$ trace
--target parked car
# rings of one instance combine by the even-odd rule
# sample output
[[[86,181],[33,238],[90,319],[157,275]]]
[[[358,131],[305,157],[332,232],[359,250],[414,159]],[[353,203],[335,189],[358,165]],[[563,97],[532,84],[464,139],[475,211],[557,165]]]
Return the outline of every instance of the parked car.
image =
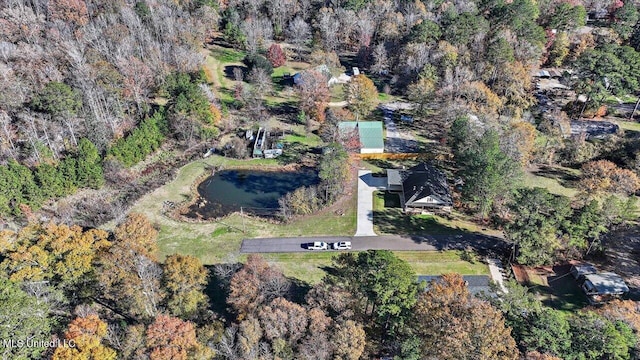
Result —
[[[343,241],[345,242],[339,242],[333,243],[333,249],[338,250],[350,250],[352,247],[351,242],[347,241]]]
[[[328,248],[328,244],[325,242],[314,242],[308,244],[307,247],[308,250],[327,250]]]

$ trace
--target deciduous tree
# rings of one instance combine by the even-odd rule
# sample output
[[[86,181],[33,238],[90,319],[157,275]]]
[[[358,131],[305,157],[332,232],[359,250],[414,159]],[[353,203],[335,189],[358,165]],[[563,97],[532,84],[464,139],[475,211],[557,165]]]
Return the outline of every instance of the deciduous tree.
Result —
[[[45,342],[49,340],[53,320],[49,315],[49,308],[46,303],[40,301],[36,298],[27,294],[20,289],[19,285],[1,276],[0,277],[0,319],[2,319],[2,326],[0,326],[0,337],[8,341],[29,340],[34,342],[39,341]],[[15,346],[3,346],[2,355],[8,359],[32,359],[39,358],[45,348],[37,346],[17,346],[17,342]]]
[[[93,314],[85,317],[79,317],[73,320],[69,325],[63,337],[69,342],[62,346],[57,347],[53,355],[53,360],[73,360],[77,359],[98,360],[115,360],[117,355],[115,351],[101,343],[107,334],[107,324],[98,318],[98,316]]]
[[[192,319],[202,310],[208,308],[208,300],[203,291],[208,281],[208,272],[197,257],[176,254],[166,258],[163,267],[163,284],[167,291],[167,307],[172,314],[183,319]]]
[[[299,105],[301,109],[313,119],[321,123],[325,120],[325,111],[330,95],[327,83],[327,78],[320,72],[313,70],[308,70],[301,73],[301,77],[300,81],[296,87],[300,101]]]
[[[177,318],[164,315],[158,315],[153,323],[147,328],[146,335],[146,339],[150,352],[149,356],[151,360],[188,360],[197,349],[199,345],[197,341],[195,328],[193,323],[183,321]]]
[[[267,58],[271,63],[274,68],[280,67],[281,66],[285,64],[286,60],[286,56],[280,45],[273,43],[269,48],[267,52]]]
[[[371,80],[365,75],[361,74],[352,77],[347,87],[347,99],[349,106],[356,115],[356,121],[358,121],[361,116],[365,116],[376,107],[378,94],[377,90],[372,80]]]
[[[416,333],[422,341],[422,358],[435,357],[441,359],[518,359],[518,352],[515,342],[511,336],[511,330],[505,326],[502,314],[485,301],[471,297],[461,276],[457,274],[445,274],[437,281],[432,281],[425,292],[419,295],[414,312],[414,328]]]

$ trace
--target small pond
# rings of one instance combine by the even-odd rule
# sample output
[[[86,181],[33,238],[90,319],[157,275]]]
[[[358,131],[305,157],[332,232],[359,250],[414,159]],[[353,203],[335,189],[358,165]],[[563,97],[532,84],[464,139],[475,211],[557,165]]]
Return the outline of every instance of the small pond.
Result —
[[[244,170],[226,170],[218,171],[213,175],[204,180],[197,188],[200,198],[190,209],[188,217],[217,218],[242,209],[242,211],[262,216],[272,216],[277,212],[279,207],[278,200],[284,195],[300,187],[313,185],[319,183],[317,172],[310,170],[291,172]]]

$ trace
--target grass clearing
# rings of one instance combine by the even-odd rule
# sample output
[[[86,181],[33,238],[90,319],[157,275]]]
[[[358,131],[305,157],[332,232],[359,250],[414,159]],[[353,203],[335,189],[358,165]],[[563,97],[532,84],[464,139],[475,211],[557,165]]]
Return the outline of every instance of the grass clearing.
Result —
[[[243,52],[234,49],[219,47],[221,46],[216,46],[211,49],[211,55],[215,57],[219,61],[224,63],[241,62],[245,58],[246,54]]]
[[[314,134],[303,135],[297,134],[286,135],[283,140],[288,143],[299,143],[311,147],[317,147],[322,143],[322,139],[318,136]]]
[[[617,123],[623,130],[628,131],[636,132],[640,132],[640,123],[633,121],[617,121]]]
[[[439,275],[454,272],[464,275],[489,275],[488,265],[478,261],[470,262],[464,259],[463,251],[439,251],[435,252],[415,251],[395,251],[395,255],[401,259],[407,261],[417,275]],[[283,253],[263,254],[264,258],[271,264],[281,269],[286,276],[293,277],[313,284],[318,282],[326,275],[326,271],[331,265],[332,259],[336,252],[314,252],[312,253]]]
[[[524,173],[523,185],[530,188],[537,187],[545,188],[546,189],[553,194],[566,196],[572,198],[578,194],[578,190],[569,186],[576,180],[579,171],[572,169],[562,169],[566,171],[565,175],[561,175],[545,174],[539,171],[535,171],[529,170]]]
[[[493,236],[500,235],[499,231],[481,228],[461,214],[454,212],[447,218],[436,215],[408,214],[403,213],[400,207],[399,195],[390,192],[376,191],[373,195],[374,229],[378,234],[445,235],[456,235],[466,233],[482,233]]]

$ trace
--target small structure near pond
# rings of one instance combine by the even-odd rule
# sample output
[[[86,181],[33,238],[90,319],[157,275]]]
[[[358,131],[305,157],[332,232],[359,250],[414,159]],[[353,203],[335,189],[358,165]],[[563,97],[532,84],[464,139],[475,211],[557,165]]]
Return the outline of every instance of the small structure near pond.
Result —
[[[383,125],[381,121],[350,121],[348,122],[340,122],[338,125],[339,131],[341,135],[348,135],[352,133],[357,132],[358,139],[360,144],[360,153],[384,153]]]

